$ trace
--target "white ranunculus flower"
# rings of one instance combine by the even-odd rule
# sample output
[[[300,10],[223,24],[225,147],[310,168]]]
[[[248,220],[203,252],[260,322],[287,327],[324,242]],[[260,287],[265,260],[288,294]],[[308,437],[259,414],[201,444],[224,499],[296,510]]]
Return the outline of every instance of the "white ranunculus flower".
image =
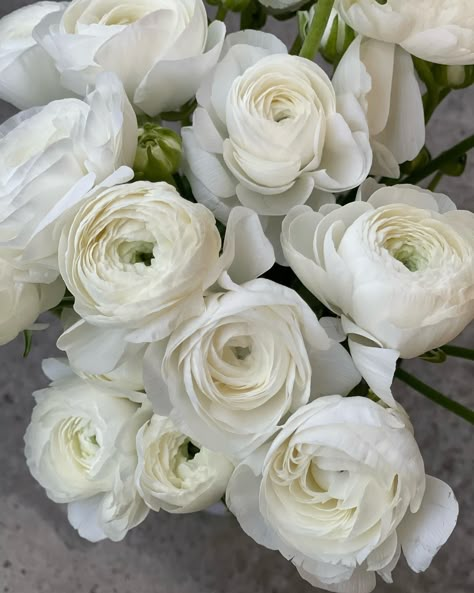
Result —
[[[376,0],[337,0],[336,7],[350,26],[363,35],[386,42],[399,44],[408,52],[427,61],[450,65],[474,64],[474,12],[472,0],[387,0],[383,2]]]
[[[173,186],[166,183],[137,182],[93,191],[77,212],[71,224],[64,227],[59,246],[59,264],[62,277],[75,299],[74,309],[83,319],[67,330],[58,345],[68,352],[74,367],[100,374],[115,368],[125,350],[127,343],[145,343],[165,338],[181,322],[202,312],[204,305],[203,296],[226,268],[239,281],[258,276],[272,266],[274,261],[273,250],[263,234],[255,214],[243,208],[237,209],[227,229],[223,252],[220,257],[221,241],[212,213],[202,205],[190,202],[181,197]],[[106,361],[97,359],[89,345],[94,340],[106,343]],[[79,358],[73,353],[79,348]]]
[[[189,513],[203,510],[218,502],[224,494],[234,467],[222,454],[210,451],[195,443],[177,429],[170,419],[155,414],[140,430],[137,436],[138,463],[135,478],[138,491],[148,506],[155,511],[163,510],[172,513]]]
[[[24,6],[0,19],[0,99],[9,102],[19,109],[26,109],[34,106],[46,104],[50,101],[62,98],[70,94],[61,86],[59,74],[52,60],[45,50],[33,39],[33,31],[36,26],[46,15],[64,10],[67,2],[41,1],[30,5]]]
[[[406,424],[404,415],[361,397],[344,398],[334,395],[318,399],[297,411],[286,423],[267,451],[259,450],[236,468],[227,488],[227,503],[246,533],[266,547],[278,550],[296,566],[301,576],[317,587],[338,593],[368,593],[374,589],[377,573],[387,582],[392,582],[391,572],[397,564],[402,550],[410,567],[416,572],[425,571],[434,556],[450,535],[456,524],[458,505],[451,488],[442,481],[425,475],[423,461],[410,426]]]
[[[122,539],[128,531],[144,519],[148,511],[134,487],[134,474],[137,463],[136,436],[139,429],[151,416],[149,406],[136,403],[128,399],[128,392],[103,386],[100,382],[84,381],[75,375],[62,364],[48,360],[44,368],[53,381],[49,387],[35,393],[36,403],[30,424],[25,435],[25,454],[30,471],[54,502],[69,503],[68,515],[73,526],[77,528],[82,536],[94,542],[107,537],[115,541]]]
[[[151,344],[145,358],[145,384],[147,393],[157,413],[169,415],[185,433],[212,450],[220,451],[234,458],[243,458],[275,433],[288,415],[318,396],[339,392],[347,394],[361,379],[345,349],[329,337],[310,308],[295,291],[268,280],[258,279],[238,286],[224,278],[220,280],[227,291],[209,295],[206,299],[206,309],[201,315],[180,326],[170,337],[167,345]]]
[[[124,0],[119,3],[108,0],[73,0],[64,13],[53,14],[42,21],[35,31],[38,41],[52,57],[62,76],[62,83],[78,94],[85,94],[88,85],[94,83],[97,73],[105,71],[115,72],[120,78],[132,103],[139,109],[150,115],[179,108],[194,96],[203,77],[215,66],[220,54],[226,31],[223,22],[215,21],[209,27],[203,0]]]
[[[22,331],[31,327],[41,313],[57,305],[61,300],[65,290],[63,280],[58,280],[50,284],[39,284],[25,283],[17,279],[17,275],[22,275],[19,271],[0,255],[0,345],[4,345],[12,340]]]
[[[197,94],[198,106],[193,117],[193,126],[182,130],[187,174],[197,200],[209,207],[220,221],[225,222],[232,208],[239,204],[249,207],[260,215],[267,234],[278,244],[282,218],[293,206],[307,202],[316,207],[321,203],[321,192],[338,192],[355,187],[364,181],[370,170],[372,159],[365,114],[357,101],[339,103],[331,82],[322,69],[312,61],[288,55],[285,45],[271,34],[254,31],[243,31],[227,36],[223,57],[211,77],[204,81]]]
[[[294,208],[284,221],[282,236],[283,249],[291,266],[300,279],[314,295],[342,318],[343,327],[349,335],[349,343],[354,362],[375,393],[393,404],[390,388],[397,358],[413,358],[453,340],[473,318],[474,288],[474,214],[467,211],[457,211],[453,202],[446,196],[408,185],[380,187],[366,200],[361,198],[368,185],[361,190],[356,202],[340,207],[324,208],[318,213],[305,206]]]
[[[57,247],[63,220],[50,225],[48,220],[65,199],[72,208],[95,183],[100,183],[123,165],[133,165],[137,142],[137,126],[136,117],[119,81],[114,75],[104,74],[98,79],[97,88],[83,101],[76,99],[65,99],[52,102],[45,106],[21,112],[0,126],[0,246],[19,267],[23,266],[25,279],[35,282],[51,282],[58,276]],[[124,181],[134,173],[124,166],[116,175]]]
[[[340,101],[347,100],[352,101],[355,95],[367,115],[370,137],[374,160],[371,171],[371,175],[382,175],[396,178],[400,176],[399,164],[414,159],[425,145],[425,122],[421,90],[417,80],[411,56],[405,50],[395,45],[358,36],[346,51],[337,68],[332,81]]]

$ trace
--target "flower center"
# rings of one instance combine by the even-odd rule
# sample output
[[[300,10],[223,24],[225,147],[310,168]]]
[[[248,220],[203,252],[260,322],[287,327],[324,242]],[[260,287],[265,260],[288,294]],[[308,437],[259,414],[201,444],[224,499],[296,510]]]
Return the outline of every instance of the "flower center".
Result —
[[[187,439],[183,443],[180,448],[180,456],[184,457],[185,461],[192,461],[195,457],[200,451],[200,448],[195,445],[191,440]]]
[[[119,257],[122,262],[128,264],[143,264],[148,267],[151,266],[154,255],[154,249],[155,245],[153,243],[145,241],[125,241],[119,245],[118,250]]]
[[[234,337],[229,340],[224,348],[223,357],[225,361],[231,364],[240,364],[246,361],[252,353],[252,339],[248,336],[241,336],[237,337]]]
[[[429,261],[425,254],[417,250],[415,246],[411,244],[402,242],[401,245],[397,245],[389,248],[389,251],[393,257],[404,265],[409,271],[413,272],[424,269],[429,263]]]
[[[59,428],[59,432],[62,437],[70,455],[74,462],[84,469],[88,470],[92,467],[93,461],[99,451],[100,447],[95,430],[90,421],[80,417],[75,417],[63,421]]]

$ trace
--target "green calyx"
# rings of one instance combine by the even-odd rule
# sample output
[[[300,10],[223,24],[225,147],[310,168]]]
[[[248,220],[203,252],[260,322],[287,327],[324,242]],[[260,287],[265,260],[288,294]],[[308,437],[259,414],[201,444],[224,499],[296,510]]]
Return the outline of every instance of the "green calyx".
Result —
[[[138,180],[145,180],[153,182],[164,181],[169,183],[173,183],[173,176],[179,169],[182,157],[182,142],[180,136],[175,132],[169,128],[165,128],[152,122],[146,122],[139,130],[138,146],[134,163],[135,178]]]

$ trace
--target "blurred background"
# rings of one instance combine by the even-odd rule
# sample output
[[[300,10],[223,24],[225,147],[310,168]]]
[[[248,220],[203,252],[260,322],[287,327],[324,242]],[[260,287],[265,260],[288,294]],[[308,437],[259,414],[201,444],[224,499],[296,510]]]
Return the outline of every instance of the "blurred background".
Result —
[[[300,578],[293,567],[277,553],[260,547],[243,533],[233,517],[216,517],[202,513],[181,516],[152,512],[143,524],[130,532],[124,542],[91,544],[81,539],[67,522],[65,508],[50,501],[28,472],[23,454],[23,437],[33,406],[32,392],[45,386],[47,382],[41,371],[41,359],[58,354],[54,344],[61,330],[53,318],[47,318],[51,323],[49,330],[35,334],[32,353],[23,360],[23,337],[0,349],[0,593],[308,593],[316,591]],[[376,593],[467,593],[474,590],[473,443],[471,427],[464,421],[435,405],[397,381],[396,394],[411,416],[428,473],[446,481],[453,487],[460,504],[460,514],[457,527],[426,573],[415,575],[402,559],[395,571],[393,586],[378,581]],[[467,90],[453,92],[436,112],[429,125],[427,143],[434,156],[472,133],[474,126],[474,86]],[[473,407],[474,363],[452,358],[442,365],[413,360],[403,366],[423,380],[467,406]],[[474,159],[472,155],[462,178],[443,178],[438,190],[448,194],[460,208],[473,209]],[[269,19],[265,29],[276,34],[290,46],[295,36],[295,24]],[[27,0],[1,0],[0,17],[31,2]],[[455,343],[474,348],[474,332],[471,326]],[[15,114],[13,107],[0,102],[0,122]],[[229,18],[229,29],[237,29],[237,22]]]

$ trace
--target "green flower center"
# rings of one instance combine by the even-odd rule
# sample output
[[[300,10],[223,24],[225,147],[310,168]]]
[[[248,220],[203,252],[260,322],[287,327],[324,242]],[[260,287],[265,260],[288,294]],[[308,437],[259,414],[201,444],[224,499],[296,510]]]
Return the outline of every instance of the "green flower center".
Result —
[[[425,255],[416,249],[415,246],[408,243],[402,243],[401,245],[389,250],[392,256],[406,267],[409,271],[414,272],[425,268],[429,262]]]
[[[149,268],[154,258],[154,244],[146,241],[126,241],[121,243],[118,249],[118,253],[121,261],[127,264],[137,264],[142,263]]]

